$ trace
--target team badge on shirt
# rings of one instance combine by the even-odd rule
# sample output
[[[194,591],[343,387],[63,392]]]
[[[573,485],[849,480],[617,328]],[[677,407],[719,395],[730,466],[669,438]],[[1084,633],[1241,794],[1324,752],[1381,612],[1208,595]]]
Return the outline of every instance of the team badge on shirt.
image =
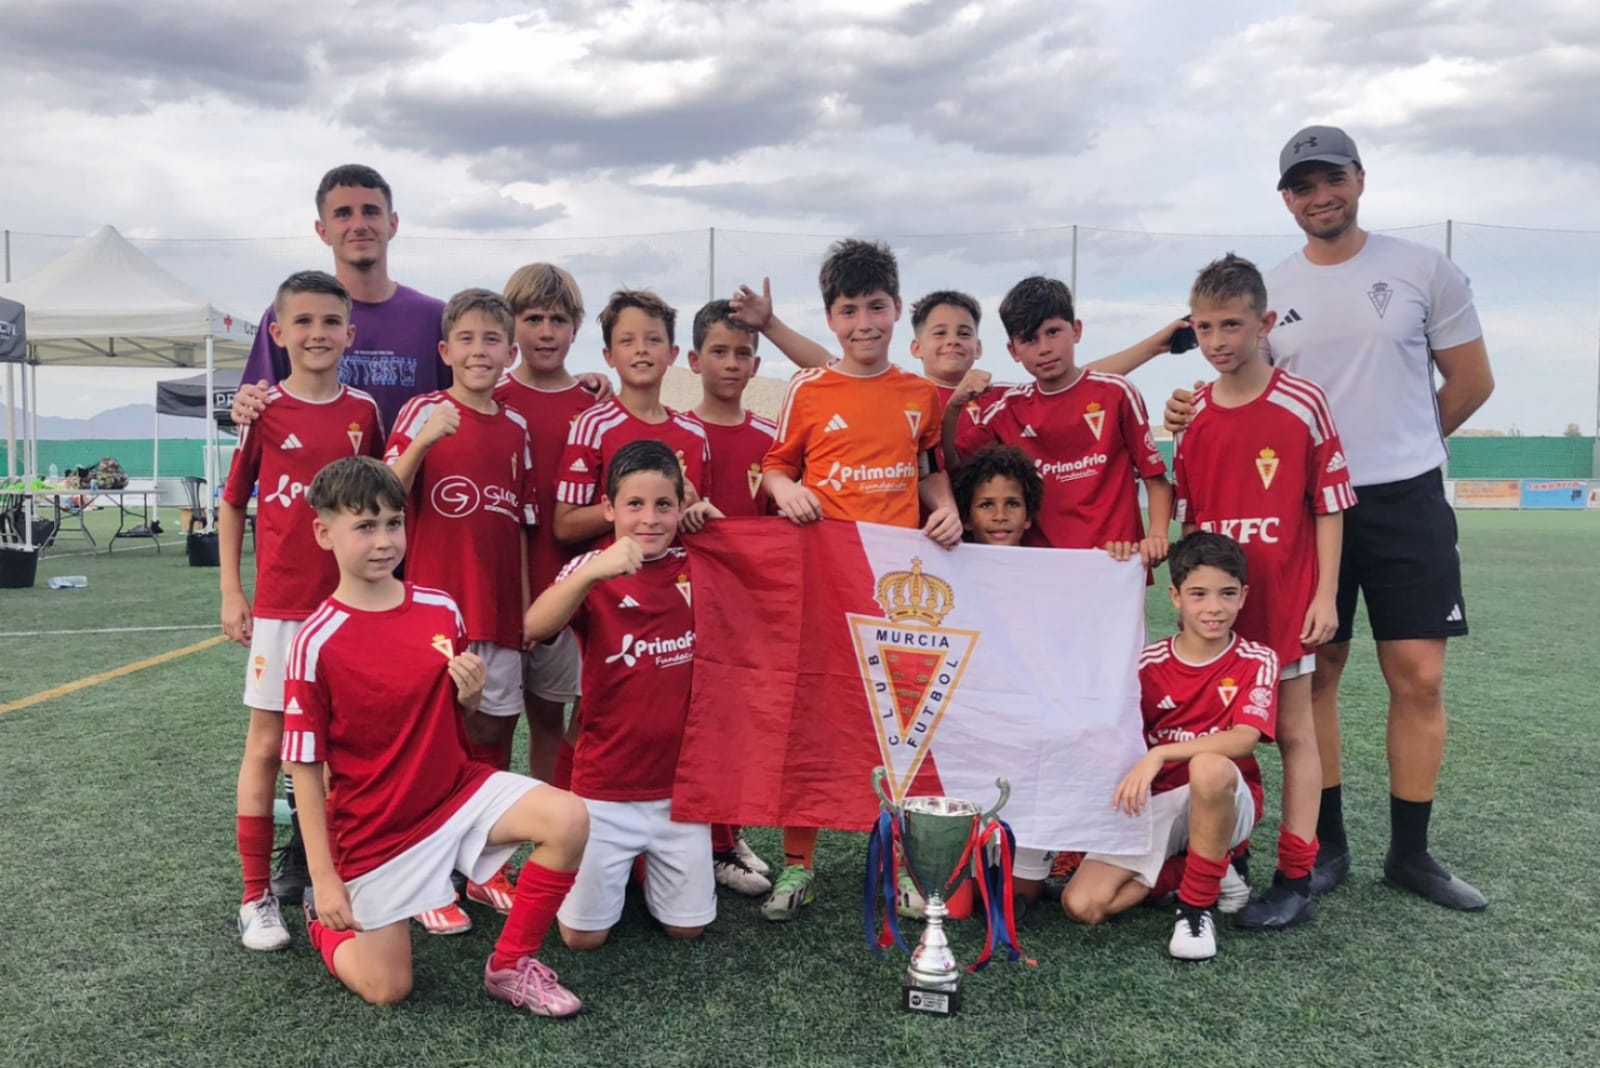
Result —
[[[360,455],[361,453],[364,436],[363,432],[359,423],[351,422],[347,428],[347,436],[351,442],[353,451],[353,455]]]
[[[1393,295],[1393,292],[1385,282],[1379,281],[1367,293],[1380,319],[1384,317]]]
[[[752,463],[747,472],[747,482],[752,499],[756,497],[760,489],[762,478],[762,471],[760,463]]]
[[[448,660],[452,660],[455,656],[452,639],[441,633],[433,636],[430,643],[432,648]]]
[[[904,411],[909,425],[911,437],[915,440],[918,436],[920,431],[920,422],[922,413],[919,409],[909,408]]]
[[[1225,706],[1231,704],[1240,690],[1233,677],[1229,676],[1223,678],[1217,688],[1219,696]]]
[[[917,773],[978,641],[979,631],[939,626],[954,606],[954,591],[947,581],[922,571],[920,558],[913,558],[910,571],[892,571],[878,577],[873,597],[884,613],[882,618],[846,613],[891,793],[896,800],[904,797]]]
[[[1261,480],[1264,489],[1269,489],[1275,477],[1279,467],[1280,461],[1272,447],[1262,448],[1255,462],[1255,465]]]
[[[675,581],[676,588],[687,604],[692,607],[692,596],[691,585],[689,577],[686,573],[679,573]]]
[[[1097,441],[1101,438],[1105,419],[1105,413],[1100,403],[1096,401],[1091,401],[1086,406],[1083,416],[1084,420],[1091,430]]]
[[[265,657],[261,655],[256,655],[253,661],[253,670],[254,678],[259,682],[264,672],[265,664]]]

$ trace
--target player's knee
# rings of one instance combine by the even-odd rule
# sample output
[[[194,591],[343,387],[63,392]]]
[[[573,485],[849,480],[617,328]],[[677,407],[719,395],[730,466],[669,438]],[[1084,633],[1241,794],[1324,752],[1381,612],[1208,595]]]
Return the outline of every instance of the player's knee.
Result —
[[[561,924],[560,933],[564,945],[570,950],[578,952],[588,951],[597,949],[604,945],[609,935],[609,929],[596,931],[585,931],[572,929]]]
[[[1075,922],[1090,926],[1100,924],[1110,917],[1109,900],[1086,887],[1070,882],[1062,893],[1061,904],[1066,915]]]
[[[704,930],[704,925],[692,927],[681,927],[663,924],[663,930],[669,937],[675,940],[691,940],[700,937]]]
[[[556,853],[568,854],[580,858],[587,841],[589,832],[589,821],[588,810],[582,799],[571,793],[547,786],[550,795],[547,801],[547,838],[538,844]]]
[[[368,1003],[376,1005],[392,1005],[400,1003],[410,996],[413,988],[412,976],[409,969],[397,969],[389,968],[361,978],[360,982],[351,984],[354,991]]]
[[[1191,758],[1189,765],[1191,796],[1198,800],[1202,799],[1213,801],[1223,798],[1231,798],[1236,788],[1236,775],[1235,766],[1229,758],[1213,753],[1200,753]]]

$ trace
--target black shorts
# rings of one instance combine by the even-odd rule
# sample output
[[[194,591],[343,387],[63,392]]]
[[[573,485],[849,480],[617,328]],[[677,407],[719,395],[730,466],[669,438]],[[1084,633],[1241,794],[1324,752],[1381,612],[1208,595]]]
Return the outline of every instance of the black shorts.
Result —
[[[1435,470],[1405,480],[1356,488],[1358,504],[1344,513],[1343,542],[1337,604],[1340,625],[1332,642],[1351,640],[1358,588],[1363,597],[1373,638],[1378,641],[1456,637],[1468,634],[1454,511],[1444,496],[1442,472]]]

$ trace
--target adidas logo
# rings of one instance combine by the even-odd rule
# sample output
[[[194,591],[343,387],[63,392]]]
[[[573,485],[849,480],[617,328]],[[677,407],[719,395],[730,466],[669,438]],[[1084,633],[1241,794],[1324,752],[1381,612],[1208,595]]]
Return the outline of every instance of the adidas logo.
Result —
[[[848,425],[839,413],[835,413],[825,425],[825,433],[848,429]]]
[[[285,450],[299,449],[303,447],[302,443],[295,434],[291,433],[284,441],[281,447]]]
[[[1336,452],[1329,461],[1326,470],[1329,474],[1342,470],[1346,467],[1346,460],[1341,452]]]
[[[1302,321],[1303,317],[1292,307],[1278,320],[1278,325],[1281,326],[1297,322]]]
[[[570,467],[570,471],[578,473],[587,473],[588,469],[587,465],[583,459],[579,456]]]
[[[1024,438],[1037,438],[1037,434],[1031,425],[1025,424],[1020,436]]]
[[[1157,706],[1158,710],[1167,711],[1175,710],[1178,707],[1175,701],[1168,695],[1164,695]]]
[[[636,608],[641,605],[630,595],[625,595],[618,603],[618,608]]]
[[[1461,607],[1458,602],[1452,608],[1445,618],[1445,622],[1458,623],[1464,621],[1464,615]]]
[[[285,710],[285,716],[294,716],[303,715],[303,711],[296,698],[290,698],[289,702]]]

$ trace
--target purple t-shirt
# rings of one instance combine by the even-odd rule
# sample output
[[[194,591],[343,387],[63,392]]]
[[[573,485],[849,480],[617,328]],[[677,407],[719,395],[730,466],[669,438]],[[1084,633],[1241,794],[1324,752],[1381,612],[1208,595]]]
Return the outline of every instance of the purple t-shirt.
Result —
[[[387,433],[405,403],[419,394],[448,389],[453,376],[438,354],[444,302],[398,284],[392,297],[381,303],[353,301],[351,318],[356,329],[355,340],[339,362],[339,382],[367,392],[376,400]],[[286,350],[272,341],[268,328],[275,319],[275,309],[270,305],[264,313],[241,381],[251,385],[263,379],[274,384],[289,376],[291,369]]]

